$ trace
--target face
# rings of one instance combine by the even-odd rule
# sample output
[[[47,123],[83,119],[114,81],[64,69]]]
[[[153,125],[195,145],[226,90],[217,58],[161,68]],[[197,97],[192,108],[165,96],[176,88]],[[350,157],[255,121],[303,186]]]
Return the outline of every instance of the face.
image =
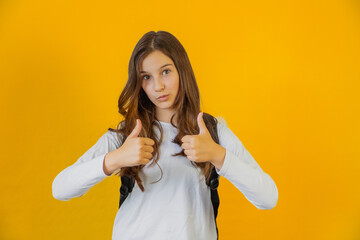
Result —
[[[149,54],[143,61],[140,70],[142,81],[142,87],[148,97],[156,107],[156,113],[159,120],[168,122],[173,112],[173,104],[177,95],[179,87],[179,76],[176,68],[171,58],[170,58],[160,51],[156,50]],[[159,97],[167,94],[167,97],[163,99],[159,99]]]

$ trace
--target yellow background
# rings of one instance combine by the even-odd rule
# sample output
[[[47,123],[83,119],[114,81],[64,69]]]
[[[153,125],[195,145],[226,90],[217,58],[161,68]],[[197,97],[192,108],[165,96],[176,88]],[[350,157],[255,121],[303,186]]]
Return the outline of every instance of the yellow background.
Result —
[[[108,127],[115,127],[121,119],[117,111],[117,99],[126,81],[128,62],[133,48],[142,35],[151,30],[166,30],[175,35],[186,48],[201,91],[202,110],[225,118],[230,128],[238,137],[260,165],[273,179],[278,187],[279,201],[273,210],[258,210],[226,178],[221,178],[219,190],[221,200],[218,219],[220,239],[310,239],[349,240],[360,239],[360,160],[359,146],[360,12],[360,2],[347,0],[301,1],[159,1],[0,1],[1,154],[0,171],[0,240],[37,239],[111,239],[113,223],[118,205],[120,180],[116,177],[109,178],[96,185],[82,197],[65,202],[53,199],[51,188],[52,181],[61,170],[72,164],[106,132]]]

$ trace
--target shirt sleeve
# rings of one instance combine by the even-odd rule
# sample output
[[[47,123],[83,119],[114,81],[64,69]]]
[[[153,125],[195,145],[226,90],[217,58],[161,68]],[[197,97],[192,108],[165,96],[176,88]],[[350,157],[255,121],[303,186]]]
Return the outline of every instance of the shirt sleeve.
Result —
[[[89,149],[72,165],[67,167],[58,174],[53,181],[52,186],[52,193],[54,198],[59,200],[66,201],[70,200],[72,198],[79,197],[83,195],[92,187],[103,180],[105,178],[111,176],[104,174],[103,167],[104,158],[107,153],[116,149],[121,146],[120,142],[117,137],[118,134],[109,130],[99,138],[95,145],[94,145]]]
[[[226,152],[224,162],[222,168],[219,170],[215,168],[218,174],[228,179],[236,188],[242,192],[246,199],[259,209],[271,209],[276,206],[278,198],[278,190],[276,185],[272,178],[268,174],[264,172],[236,135],[228,127],[224,118],[217,115],[218,125],[219,144],[225,148]]]

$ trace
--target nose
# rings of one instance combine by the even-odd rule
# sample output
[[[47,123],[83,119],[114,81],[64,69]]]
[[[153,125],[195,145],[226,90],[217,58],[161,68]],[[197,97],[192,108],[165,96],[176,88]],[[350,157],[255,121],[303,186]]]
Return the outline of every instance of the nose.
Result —
[[[157,78],[156,78],[154,82],[154,87],[156,92],[161,91],[165,88],[165,86],[161,77]]]

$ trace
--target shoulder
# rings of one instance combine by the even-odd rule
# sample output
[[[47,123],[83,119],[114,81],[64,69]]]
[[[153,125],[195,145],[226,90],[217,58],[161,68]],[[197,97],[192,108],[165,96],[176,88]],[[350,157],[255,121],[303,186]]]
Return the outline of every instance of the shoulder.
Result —
[[[220,116],[215,116],[215,117],[217,120],[218,121],[218,125],[226,125],[226,121],[224,117]]]
[[[225,118],[221,116],[215,116],[215,117],[217,121],[217,132],[219,140],[220,145],[224,146],[228,146],[231,141],[230,139],[231,139],[235,136],[231,130],[228,126]]]
[[[119,137],[119,133],[114,130],[110,130],[110,128],[100,137],[99,141],[109,144],[119,147],[121,144],[120,138]]]
[[[227,123],[224,117],[220,116],[215,116],[215,117],[217,121],[217,128],[219,133],[224,129],[228,127],[227,124]]]
[[[214,127],[215,122],[217,127],[221,127],[226,126],[226,122],[224,118],[225,117],[212,115],[211,114],[204,112],[203,113],[203,118],[207,126],[208,125],[210,127]]]

